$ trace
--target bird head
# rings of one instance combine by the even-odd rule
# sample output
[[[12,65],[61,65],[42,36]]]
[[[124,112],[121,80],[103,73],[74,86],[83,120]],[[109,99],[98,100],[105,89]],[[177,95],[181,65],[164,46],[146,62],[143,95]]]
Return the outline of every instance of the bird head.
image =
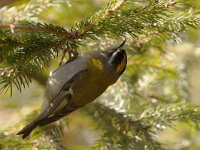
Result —
[[[124,71],[126,67],[127,61],[127,55],[124,49],[124,45],[126,41],[125,39],[117,48],[112,49],[109,51],[108,51],[106,55],[107,55],[109,66],[110,64],[113,69],[114,67],[114,69],[118,75],[121,75]]]

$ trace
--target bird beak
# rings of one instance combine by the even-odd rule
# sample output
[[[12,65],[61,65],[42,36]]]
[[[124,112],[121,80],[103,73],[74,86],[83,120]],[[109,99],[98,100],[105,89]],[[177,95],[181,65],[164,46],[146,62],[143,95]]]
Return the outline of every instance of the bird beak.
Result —
[[[119,46],[117,49],[123,48],[126,41],[126,38]]]

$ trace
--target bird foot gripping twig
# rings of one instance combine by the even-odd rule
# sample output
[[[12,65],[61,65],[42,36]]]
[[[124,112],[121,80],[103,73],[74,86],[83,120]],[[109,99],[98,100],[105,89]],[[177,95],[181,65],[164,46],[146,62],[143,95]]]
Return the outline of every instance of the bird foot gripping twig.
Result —
[[[63,63],[63,61],[66,55],[66,53],[68,53],[68,57],[69,57],[67,62],[68,62],[72,61],[78,57],[79,53],[75,50],[73,50],[69,45],[64,49],[61,60],[59,64],[59,68]]]
[[[66,55],[67,52],[69,57],[67,62],[68,62],[72,61],[77,58],[79,54],[78,51],[73,49],[70,42],[67,42],[67,47],[64,49],[62,57],[60,63],[59,64],[59,68],[61,66]],[[76,30],[72,28],[70,32],[70,36],[71,35],[69,40],[72,41],[73,41],[77,38],[78,34],[77,36],[77,31]]]

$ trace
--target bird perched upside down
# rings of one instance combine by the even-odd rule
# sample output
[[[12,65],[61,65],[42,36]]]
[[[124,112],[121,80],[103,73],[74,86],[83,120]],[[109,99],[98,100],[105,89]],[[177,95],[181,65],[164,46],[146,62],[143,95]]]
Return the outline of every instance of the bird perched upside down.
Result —
[[[101,51],[91,52],[79,57],[72,61],[64,64],[59,68],[53,72],[52,76],[49,78],[45,95],[46,99],[43,103],[39,116],[37,117],[20,131],[16,135],[22,135],[22,138],[26,138],[37,126],[43,126],[54,122],[89,103],[96,99],[99,96],[111,85],[115,83],[125,70],[127,62],[127,56],[125,51],[123,47],[125,43],[125,40],[121,45],[116,48],[112,49],[108,51]]]

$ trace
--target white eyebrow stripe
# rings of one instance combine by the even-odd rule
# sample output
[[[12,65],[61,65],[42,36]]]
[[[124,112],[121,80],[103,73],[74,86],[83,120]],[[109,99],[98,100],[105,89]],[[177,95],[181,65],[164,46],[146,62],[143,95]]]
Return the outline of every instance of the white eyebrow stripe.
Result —
[[[121,51],[121,49],[119,49],[115,51],[112,55],[109,61],[109,64],[111,64],[111,63],[117,54],[117,53]]]

